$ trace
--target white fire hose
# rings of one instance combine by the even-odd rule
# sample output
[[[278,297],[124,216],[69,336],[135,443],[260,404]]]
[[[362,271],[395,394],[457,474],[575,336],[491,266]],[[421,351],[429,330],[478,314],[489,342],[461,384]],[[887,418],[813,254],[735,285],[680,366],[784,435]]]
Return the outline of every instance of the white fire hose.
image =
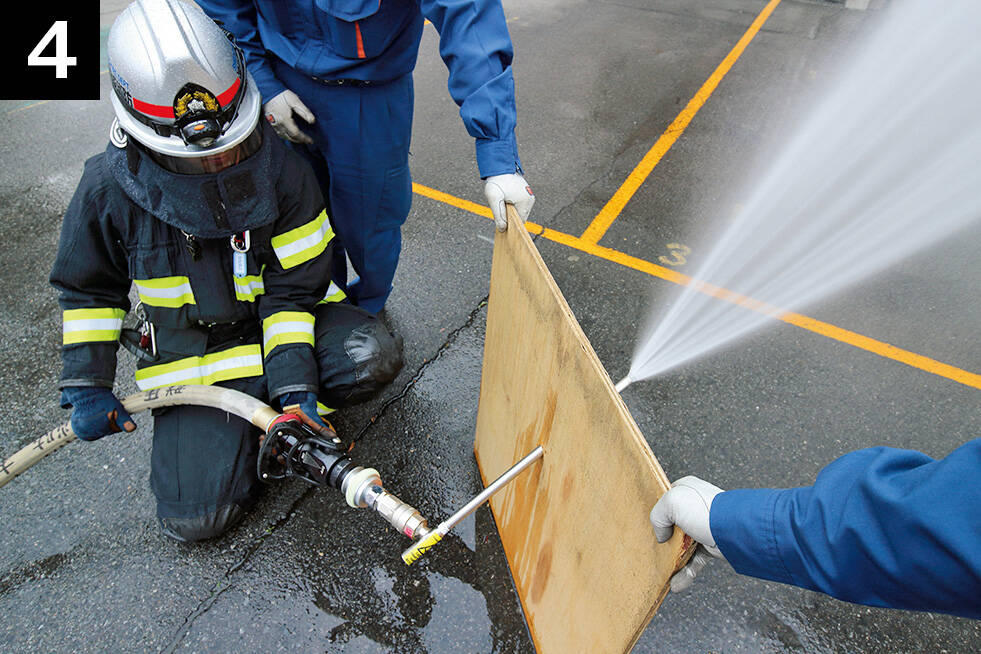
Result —
[[[163,407],[182,405],[194,405],[212,407],[241,417],[266,432],[273,421],[282,415],[260,400],[241,392],[214,386],[188,385],[166,387],[149,390],[127,396],[122,402],[125,409],[131,414]],[[45,457],[77,438],[68,421],[62,425],[37,438],[0,464],[0,488]]]

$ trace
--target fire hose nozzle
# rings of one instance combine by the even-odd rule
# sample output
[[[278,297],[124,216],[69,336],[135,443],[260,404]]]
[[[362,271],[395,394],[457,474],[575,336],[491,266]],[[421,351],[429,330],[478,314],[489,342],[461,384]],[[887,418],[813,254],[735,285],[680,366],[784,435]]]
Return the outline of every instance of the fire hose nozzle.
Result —
[[[379,473],[375,469],[358,467],[343,480],[341,489],[349,505],[354,508],[371,508],[380,515],[397,530],[410,538],[424,537],[430,533],[427,521],[418,510],[384,489]]]

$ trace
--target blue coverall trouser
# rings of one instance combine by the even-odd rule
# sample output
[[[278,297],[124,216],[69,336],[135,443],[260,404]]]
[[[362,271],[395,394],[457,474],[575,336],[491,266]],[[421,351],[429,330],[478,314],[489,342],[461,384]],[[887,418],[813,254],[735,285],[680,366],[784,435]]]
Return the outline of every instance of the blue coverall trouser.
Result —
[[[410,211],[412,191],[408,159],[412,125],[414,95],[412,75],[408,74],[392,81],[364,86],[346,85],[332,86],[322,83],[274,58],[274,69],[277,76],[316,116],[315,124],[309,125],[297,118],[297,124],[315,140],[313,146],[295,148],[309,160],[320,181],[332,225],[335,232],[334,271],[333,281],[343,287],[353,303],[374,314],[382,310],[391,291],[401,249],[401,227]],[[358,278],[347,285],[346,253]]]

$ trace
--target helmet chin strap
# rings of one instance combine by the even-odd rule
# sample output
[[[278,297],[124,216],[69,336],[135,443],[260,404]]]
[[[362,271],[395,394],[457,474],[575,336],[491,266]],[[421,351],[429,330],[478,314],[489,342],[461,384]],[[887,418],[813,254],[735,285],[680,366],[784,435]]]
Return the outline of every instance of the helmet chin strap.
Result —
[[[111,143],[117,148],[124,149],[128,143],[128,136],[119,123],[118,119],[114,118],[109,131],[109,138]]]

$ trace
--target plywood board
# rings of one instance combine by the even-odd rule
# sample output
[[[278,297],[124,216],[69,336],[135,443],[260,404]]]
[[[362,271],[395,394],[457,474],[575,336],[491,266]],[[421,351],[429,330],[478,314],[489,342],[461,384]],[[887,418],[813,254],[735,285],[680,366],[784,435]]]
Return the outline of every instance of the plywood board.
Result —
[[[688,556],[691,542],[678,531],[669,543],[657,544],[647,518],[651,506],[669,487],[669,482],[569,308],[526,230],[511,212],[511,228],[496,235],[493,260],[475,449],[485,486],[538,445],[544,446],[544,457],[491,499],[491,506],[530,631],[538,654],[626,652],[632,647],[667,593],[669,577]]]

